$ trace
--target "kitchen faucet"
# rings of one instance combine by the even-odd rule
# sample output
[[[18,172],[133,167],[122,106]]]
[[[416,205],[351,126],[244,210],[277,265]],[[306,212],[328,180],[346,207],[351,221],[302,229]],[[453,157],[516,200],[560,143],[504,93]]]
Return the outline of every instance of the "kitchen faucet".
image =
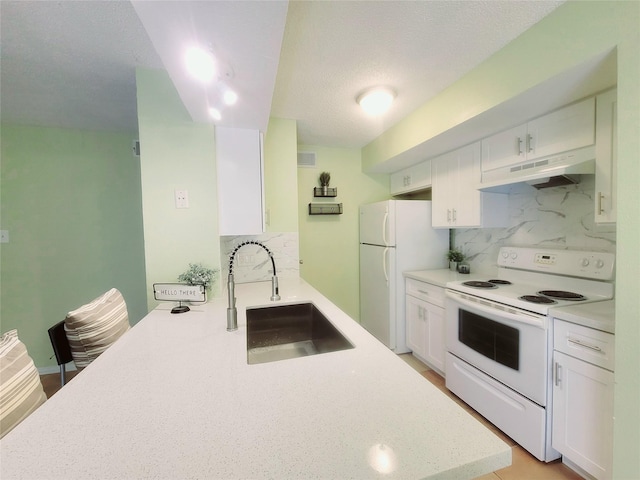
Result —
[[[272,253],[266,246],[259,242],[255,241],[245,241],[236,247],[230,255],[228,281],[228,297],[227,320],[227,331],[233,331],[237,330],[237,313],[235,293],[235,284],[233,274],[233,264],[236,254],[240,248],[246,245],[256,245],[262,247],[267,253],[271,259],[273,270],[273,275],[271,280],[272,284],[272,294],[270,298],[271,301],[276,301],[280,300],[278,281],[276,274],[276,270],[275,261]]]

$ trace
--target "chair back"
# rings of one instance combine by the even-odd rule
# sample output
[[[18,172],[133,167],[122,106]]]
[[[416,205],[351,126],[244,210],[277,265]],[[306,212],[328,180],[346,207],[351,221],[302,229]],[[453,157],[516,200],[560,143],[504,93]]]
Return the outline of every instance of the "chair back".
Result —
[[[70,347],[64,327],[66,321],[62,320],[51,327],[48,331],[49,336],[58,365],[66,364],[74,360],[73,359]]]
[[[0,439],[8,433],[47,400],[39,375],[33,361],[29,355],[26,346],[18,339],[18,332],[14,329],[0,336]]]

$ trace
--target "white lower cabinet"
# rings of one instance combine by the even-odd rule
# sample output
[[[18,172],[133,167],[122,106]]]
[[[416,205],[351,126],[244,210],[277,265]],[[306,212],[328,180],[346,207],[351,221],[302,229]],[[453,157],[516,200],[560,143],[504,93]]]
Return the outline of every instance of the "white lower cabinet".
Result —
[[[412,350],[413,354],[419,359],[443,375],[445,370],[445,331],[444,298],[444,289],[430,284],[412,279],[406,279],[406,339],[408,348]]]
[[[554,320],[554,354],[552,446],[562,454],[567,463],[575,465],[599,480],[612,479],[614,373],[607,368],[613,368],[613,335],[566,322]]]

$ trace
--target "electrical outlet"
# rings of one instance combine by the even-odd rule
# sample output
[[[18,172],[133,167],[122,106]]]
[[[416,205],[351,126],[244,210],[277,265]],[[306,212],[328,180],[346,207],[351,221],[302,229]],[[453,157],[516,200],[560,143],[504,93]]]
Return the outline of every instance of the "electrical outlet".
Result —
[[[186,190],[175,190],[175,208],[180,209],[184,209],[189,208],[188,191]]]
[[[9,231],[7,230],[0,230],[0,243],[9,243]]]

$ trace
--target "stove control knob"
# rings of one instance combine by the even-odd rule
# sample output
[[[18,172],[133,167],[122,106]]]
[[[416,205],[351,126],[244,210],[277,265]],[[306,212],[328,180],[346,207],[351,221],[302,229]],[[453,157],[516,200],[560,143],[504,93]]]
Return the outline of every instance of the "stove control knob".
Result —
[[[581,265],[584,267],[586,267],[588,266],[590,262],[588,258],[583,258],[581,261]]]
[[[509,252],[505,250],[503,250],[502,253],[502,257],[506,259],[509,257]]]
[[[604,261],[602,259],[598,259],[596,262],[595,266],[599,269],[603,267],[604,265]]]
[[[516,252],[512,252],[511,254],[511,258],[515,260],[517,257],[518,256]]]

